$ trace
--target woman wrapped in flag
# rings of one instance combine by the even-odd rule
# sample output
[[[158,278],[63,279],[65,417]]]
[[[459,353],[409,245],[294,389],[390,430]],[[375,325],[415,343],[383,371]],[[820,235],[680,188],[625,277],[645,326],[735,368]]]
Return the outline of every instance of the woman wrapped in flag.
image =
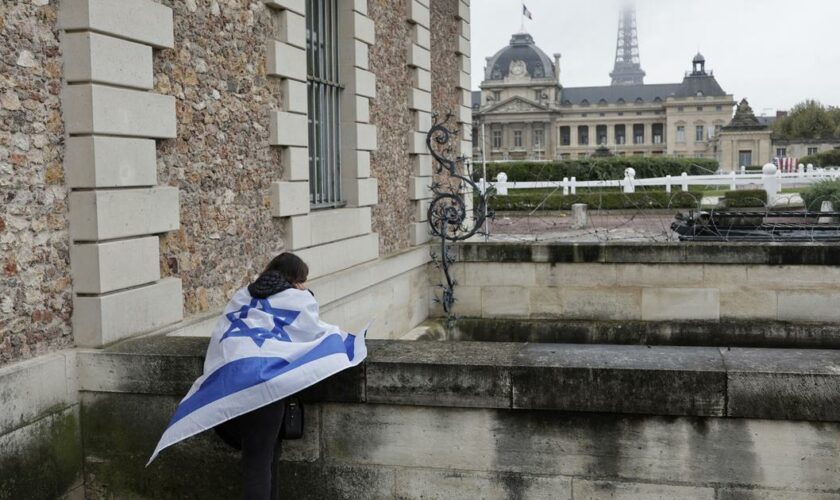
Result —
[[[237,291],[227,305],[212,334],[205,359],[203,372],[180,403],[150,458],[149,464],[167,447],[203,431],[214,428],[226,441],[241,444],[245,499],[270,498],[270,492],[277,489],[271,474],[271,465],[280,433],[285,409],[285,398],[338,372],[358,364],[366,357],[365,330],[354,336],[319,320],[319,307],[312,294],[304,287],[308,274],[308,266],[292,253],[283,253],[275,257],[252,284]]]

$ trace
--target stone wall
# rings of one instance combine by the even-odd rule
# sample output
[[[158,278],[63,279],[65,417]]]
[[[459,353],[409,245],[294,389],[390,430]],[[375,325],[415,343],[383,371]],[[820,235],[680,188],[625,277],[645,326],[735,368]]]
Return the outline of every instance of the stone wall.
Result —
[[[76,352],[65,350],[0,368],[0,469],[0,499],[37,498],[60,498],[71,489],[82,493],[82,475],[83,461],[78,390],[76,382]]]
[[[229,1],[189,0],[162,2],[174,9],[175,49],[157,52],[155,59],[155,90],[161,93],[175,96],[177,100],[177,138],[160,142],[158,149],[158,183],[179,187],[181,200],[181,229],[161,238],[161,267],[164,275],[182,278],[186,315],[221,308],[234,290],[247,283],[283,246],[283,225],[269,211],[269,185],[281,177],[282,170],[280,150],[268,146],[269,108],[280,108],[283,99],[280,81],[266,77],[265,41],[276,36],[275,17],[262,1]]]
[[[410,26],[406,18],[405,9],[395,7],[392,0],[368,0],[368,13],[375,24],[377,44],[371,46],[369,55],[371,71],[376,75],[377,87],[377,99],[370,100],[370,121],[378,127],[378,150],[371,153],[371,175],[378,179],[380,204],[373,208],[373,230],[380,235],[380,254],[386,254],[410,247],[409,231],[410,223],[414,221],[411,201],[409,197],[409,181],[412,166],[409,161],[408,148],[409,132],[412,128],[412,118],[408,108],[409,93],[412,86],[412,79],[406,61],[411,43]]]
[[[460,0],[430,0],[431,30],[432,104],[433,111],[442,117],[448,112],[454,113],[453,126],[457,118],[460,101],[456,88],[459,80],[460,61],[456,54],[459,35],[459,22],[457,18]]]
[[[64,150],[64,133],[59,96],[61,89],[61,53],[56,25],[58,1],[40,0],[29,2],[4,2],[0,9],[0,23],[3,33],[0,45],[0,193],[0,365],[14,360],[27,358],[72,344],[70,322],[72,303],[69,257],[68,217],[62,165]]]
[[[836,383],[840,359],[834,350],[738,349],[699,347],[589,346],[521,343],[368,341],[369,355],[363,366],[346,371],[303,392],[307,420],[302,440],[283,442],[280,489],[289,498],[520,498],[524,499],[641,498],[837,500],[840,489],[840,427]],[[237,494],[240,478],[236,455],[211,433],[204,433],[166,450],[148,469],[143,466],[181,396],[200,371],[205,339],[178,339],[159,336],[133,340],[113,348],[79,354],[86,488],[118,496],[150,498],[190,496],[226,499]]]
[[[840,273],[837,266],[838,253],[834,246],[814,244],[770,245],[742,244],[687,245],[509,244],[465,244],[460,247],[461,260],[452,268],[459,286],[455,290],[457,315],[474,317],[549,318],[598,320],[684,321],[759,320],[797,322],[838,322],[840,313],[836,305],[840,297]]]

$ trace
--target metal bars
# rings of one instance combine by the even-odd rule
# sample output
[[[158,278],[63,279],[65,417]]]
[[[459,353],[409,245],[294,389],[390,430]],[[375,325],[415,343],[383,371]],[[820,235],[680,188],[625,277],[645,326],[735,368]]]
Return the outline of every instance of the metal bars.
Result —
[[[339,77],[338,40],[338,0],[306,0],[307,72],[309,147],[310,185],[310,201],[313,209],[334,207],[343,205],[341,185],[340,159],[340,101],[342,88]]]

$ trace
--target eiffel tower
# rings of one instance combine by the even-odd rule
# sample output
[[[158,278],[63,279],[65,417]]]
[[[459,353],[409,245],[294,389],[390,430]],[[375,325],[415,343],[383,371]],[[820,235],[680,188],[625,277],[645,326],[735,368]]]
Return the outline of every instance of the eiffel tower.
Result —
[[[646,73],[641,69],[639,55],[635,8],[631,3],[623,7],[620,12],[617,39],[616,55],[614,69],[610,74],[613,86],[622,85],[640,85],[644,83],[643,79]]]

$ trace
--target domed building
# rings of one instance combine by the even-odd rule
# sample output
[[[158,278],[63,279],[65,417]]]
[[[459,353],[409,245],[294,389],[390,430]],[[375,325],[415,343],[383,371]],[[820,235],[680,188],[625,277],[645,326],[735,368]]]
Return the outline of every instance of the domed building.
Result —
[[[645,73],[641,68],[635,26],[635,13],[630,9],[621,13],[615,64],[609,86],[567,87],[562,86],[560,53],[549,57],[528,33],[514,33],[509,44],[487,59],[481,89],[473,94],[474,140],[474,157],[481,159],[481,144],[487,160],[570,159],[588,157],[598,150],[602,155],[606,149],[612,155],[670,155],[681,157],[716,158],[713,137],[732,117],[734,98],[722,89],[712,72],[706,70],[706,59],[699,53],[692,60],[692,67],[679,83],[644,84]]]

